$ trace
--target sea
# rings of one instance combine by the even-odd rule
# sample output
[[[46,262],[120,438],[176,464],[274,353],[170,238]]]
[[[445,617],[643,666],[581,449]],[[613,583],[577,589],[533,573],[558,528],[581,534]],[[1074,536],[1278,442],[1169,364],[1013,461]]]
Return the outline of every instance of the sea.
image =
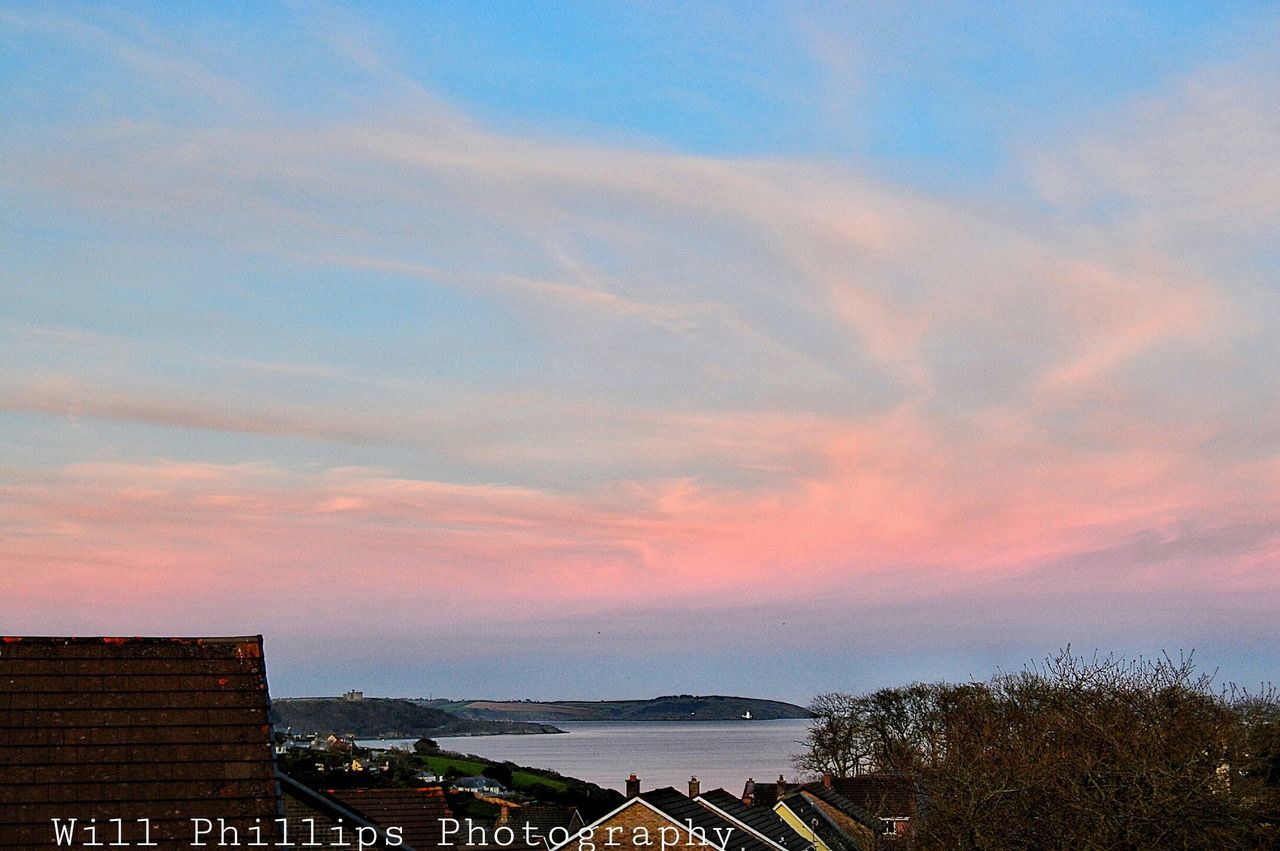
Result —
[[[624,792],[626,778],[634,772],[640,779],[643,791],[670,785],[684,792],[691,777],[697,776],[703,792],[720,787],[739,795],[748,779],[772,783],[781,775],[790,780],[796,776],[792,757],[800,752],[809,722],[805,719],[668,722],[554,722],[566,734],[531,734],[484,736],[442,737],[435,739],[443,749],[473,754],[495,761],[510,761],[520,765],[551,770]],[[396,740],[360,740],[362,746],[411,748],[415,739]]]

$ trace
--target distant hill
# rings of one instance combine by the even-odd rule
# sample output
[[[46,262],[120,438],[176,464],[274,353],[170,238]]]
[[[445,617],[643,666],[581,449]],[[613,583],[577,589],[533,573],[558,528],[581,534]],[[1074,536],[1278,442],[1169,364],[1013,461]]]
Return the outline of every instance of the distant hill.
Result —
[[[278,727],[291,727],[294,731],[332,733],[360,738],[397,738],[563,732],[550,725],[501,719],[493,720],[462,717],[422,703],[402,699],[374,698],[351,700],[340,698],[285,698],[272,701],[273,719]]]
[[[465,719],[523,721],[550,723],[576,721],[670,721],[742,719],[749,712],[751,718],[760,720],[810,718],[811,714],[802,707],[784,702],[742,697],[713,695],[709,696],[674,695],[645,700],[611,701],[556,701],[552,702],[479,700],[455,702],[433,701],[430,706]]]

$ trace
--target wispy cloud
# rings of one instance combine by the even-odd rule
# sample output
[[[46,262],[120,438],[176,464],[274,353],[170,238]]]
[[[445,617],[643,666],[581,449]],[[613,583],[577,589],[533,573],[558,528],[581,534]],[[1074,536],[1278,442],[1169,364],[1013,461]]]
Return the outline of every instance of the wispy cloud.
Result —
[[[0,370],[0,411],[48,423],[40,461],[5,470],[0,569],[34,577],[20,593],[50,612],[72,591],[126,613],[191,609],[190,587],[215,583],[227,599],[252,584],[296,609],[254,608],[304,632],[315,610],[340,618],[352,595],[367,603],[392,586],[400,599],[447,598],[457,620],[501,609],[545,623],[565,609],[619,612],[777,604],[811,612],[817,599],[854,599],[868,613],[908,598],[926,614],[950,611],[984,582],[999,583],[1002,605],[1024,592],[1047,618],[1106,579],[1133,605],[1166,572],[1181,595],[1207,572],[1264,596],[1275,565],[1280,472],[1271,435],[1280,434],[1277,378],[1258,364],[1274,353],[1275,303],[1257,259],[1274,233],[1276,129],[1268,58],[1192,76],[1070,140],[1049,140],[1026,154],[1046,206],[919,191],[837,163],[774,156],[731,158],[534,133],[481,120],[439,98],[325,12],[313,25],[371,96],[363,108],[344,98],[345,73],[321,78],[313,99],[342,106],[262,113],[270,97],[234,75],[207,70],[164,38],[131,23],[5,11],[8,24],[105,57],[122,79],[151,78],[191,109],[120,109],[90,127],[16,128],[0,141],[0,181],[38,217],[77,223],[89,261],[36,252],[7,273],[14,355]],[[92,452],[60,429],[87,420],[120,426]],[[117,437],[139,427],[173,439],[155,450]],[[215,120],[197,106],[210,97],[221,111]],[[146,592],[126,604],[122,581]]]

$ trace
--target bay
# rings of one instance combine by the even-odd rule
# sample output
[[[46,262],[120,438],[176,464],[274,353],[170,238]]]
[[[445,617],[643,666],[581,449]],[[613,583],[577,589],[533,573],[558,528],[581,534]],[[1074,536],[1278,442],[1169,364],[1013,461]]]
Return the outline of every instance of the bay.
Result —
[[[739,796],[748,778],[771,783],[781,775],[793,780],[792,756],[801,751],[808,724],[807,719],[782,719],[778,720],[663,722],[555,722],[566,734],[534,734],[437,738],[442,748],[532,767],[549,769],[623,792],[627,776],[633,772],[639,776],[643,790],[670,785],[684,792],[691,776],[698,776],[703,792],[719,787]],[[411,740],[360,741],[361,745],[377,747],[413,747]]]

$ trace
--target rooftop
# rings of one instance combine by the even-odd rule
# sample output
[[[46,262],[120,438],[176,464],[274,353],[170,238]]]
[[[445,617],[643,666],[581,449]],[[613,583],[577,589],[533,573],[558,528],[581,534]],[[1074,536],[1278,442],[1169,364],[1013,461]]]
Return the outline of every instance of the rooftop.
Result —
[[[193,818],[225,819],[227,824],[246,831],[256,820],[271,826],[280,810],[268,719],[268,695],[260,636],[211,638],[17,637],[0,638],[0,762],[0,848],[33,848],[51,844],[51,819],[150,819],[152,840],[164,847],[189,847]]]

